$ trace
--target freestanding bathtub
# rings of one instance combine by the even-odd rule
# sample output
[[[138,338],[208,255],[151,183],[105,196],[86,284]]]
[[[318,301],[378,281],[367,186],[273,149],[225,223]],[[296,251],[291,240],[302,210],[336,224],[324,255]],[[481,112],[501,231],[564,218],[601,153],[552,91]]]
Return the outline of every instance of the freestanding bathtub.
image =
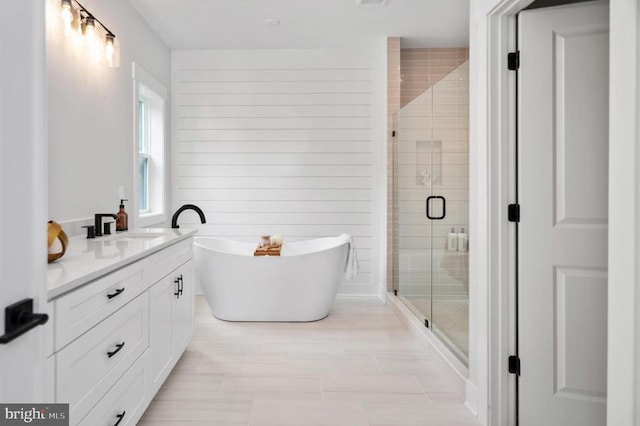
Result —
[[[319,320],[327,316],[337,293],[339,282],[347,264],[350,236],[344,234],[337,237],[324,238],[283,244],[280,256],[252,256],[257,245],[211,237],[195,237],[195,268],[205,297],[214,317],[229,321],[281,321],[302,322]]]

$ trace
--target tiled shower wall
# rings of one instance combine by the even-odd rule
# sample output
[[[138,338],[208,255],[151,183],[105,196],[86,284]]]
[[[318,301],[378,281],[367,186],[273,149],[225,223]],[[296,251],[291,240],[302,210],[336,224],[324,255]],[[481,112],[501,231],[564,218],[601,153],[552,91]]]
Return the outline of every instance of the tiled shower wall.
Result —
[[[447,234],[453,227],[457,233],[463,226],[468,232],[468,198],[469,184],[468,161],[468,62],[465,62],[402,108],[398,115],[395,142],[395,203],[397,207],[395,219],[399,244],[395,247],[400,271],[398,276],[401,289],[405,294],[431,294],[435,297],[466,297],[468,288],[467,253],[446,251]],[[430,195],[443,196],[446,200],[446,218],[430,221],[425,218],[425,199]]]
[[[460,217],[451,216],[450,219],[466,224],[468,211],[468,65],[457,68],[468,60],[468,48],[445,48],[401,49],[399,37],[388,38],[388,183],[388,260],[387,286],[389,291],[393,289],[393,284],[399,280],[399,258],[400,238],[408,240],[402,244],[418,244],[425,237],[411,234],[417,229],[424,230],[420,225],[400,228],[399,222],[400,214],[399,210],[398,189],[403,180],[393,170],[399,159],[394,157],[393,131],[398,129],[398,113],[402,107],[409,106],[408,112],[401,115],[423,114],[413,119],[409,124],[420,122],[419,127],[432,126],[431,110],[417,111],[430,95],[426,91],[439,82],[443,81],[438,92],[436,100],[445,106],[436,110],[433,119],[436,124],[434,140],[444,132],[445,136],[452,137],[451,142],[447,144],[443,154],[445,161],[461,162],[450,171],[458,174],[447,181],[464,182],[465,188],[451,189],[448,210],[464,206],[459,212]],[[443,231],[439,230],[436,235],[435,247],[440,247]],[[420,96],[424,97],[412,106],[408,105]],[[459,148],[465,151],[455,154],[450,150]],[[448,232],[449,224],[439,226]],[[463,198],[460,194],[460,190],[466,193]],[[421,140],[432,140],[424,136]],[[456,69],[456,76],[450,75]],[[402,136],[398,133],[398,142]],[[424,210],[423,206],[415,209]],[[417,216],[412,221],[419,221]],[[450,155],[456,155],[455,160]]]
[[[440,49],[432,48],[401,49],[400,53],[402,81],[401,94],[401,107],[406,106],[410,102],[435,84],[442,80],[455,69],[467,60],[469,55],[468,48],[444,48]]]

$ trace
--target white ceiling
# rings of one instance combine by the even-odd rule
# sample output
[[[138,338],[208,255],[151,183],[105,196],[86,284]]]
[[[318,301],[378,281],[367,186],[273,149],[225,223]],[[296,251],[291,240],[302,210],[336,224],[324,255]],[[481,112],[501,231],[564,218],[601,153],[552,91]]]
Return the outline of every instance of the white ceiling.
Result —
[[[356,46],[376,36],[402,36],[402,47],[459,47],[468,45],[469,0],[388,0],[386,5],[357,5],[355,0],[128,0],[172,50],[212,49],[311,48]],[[273,28],[263,23],[268,17],[278,19],[281,23]]]

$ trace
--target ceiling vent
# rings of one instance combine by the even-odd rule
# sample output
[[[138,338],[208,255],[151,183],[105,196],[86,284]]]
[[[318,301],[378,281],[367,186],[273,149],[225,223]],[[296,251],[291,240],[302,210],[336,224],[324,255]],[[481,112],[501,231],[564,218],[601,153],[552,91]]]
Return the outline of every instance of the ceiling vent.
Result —
[[[377,5],[382,6],[386,4],[387,2],[387,0],[356,0],[356,4],[359,5]]]

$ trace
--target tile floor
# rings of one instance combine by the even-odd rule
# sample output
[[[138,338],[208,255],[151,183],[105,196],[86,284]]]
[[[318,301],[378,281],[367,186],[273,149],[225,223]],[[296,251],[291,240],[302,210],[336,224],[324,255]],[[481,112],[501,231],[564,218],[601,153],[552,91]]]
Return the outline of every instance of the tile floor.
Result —
[[[453,350],[459,350],[462,358],[468,359],[469,349],[469,303],[468,299],[434,299],[433,304],[430,298],[423,296],[404,296],[416,309],[425,314],[429,314],[430,319],[441,334],[443,334],[445,339],[449,339],[450,343],[454,346]]]
[[[139,423],[140,426],[232,426],[236,425],[257,426],[479,426],[455,391],[454,383],[442,372],[441,362],[425,339],[398,318],[390,307],[370,298],[338,298],[327,319],[311,323],[235,323],[219,321],[211,316],[203,297],[196,297],[196,325],[193,340]]]

